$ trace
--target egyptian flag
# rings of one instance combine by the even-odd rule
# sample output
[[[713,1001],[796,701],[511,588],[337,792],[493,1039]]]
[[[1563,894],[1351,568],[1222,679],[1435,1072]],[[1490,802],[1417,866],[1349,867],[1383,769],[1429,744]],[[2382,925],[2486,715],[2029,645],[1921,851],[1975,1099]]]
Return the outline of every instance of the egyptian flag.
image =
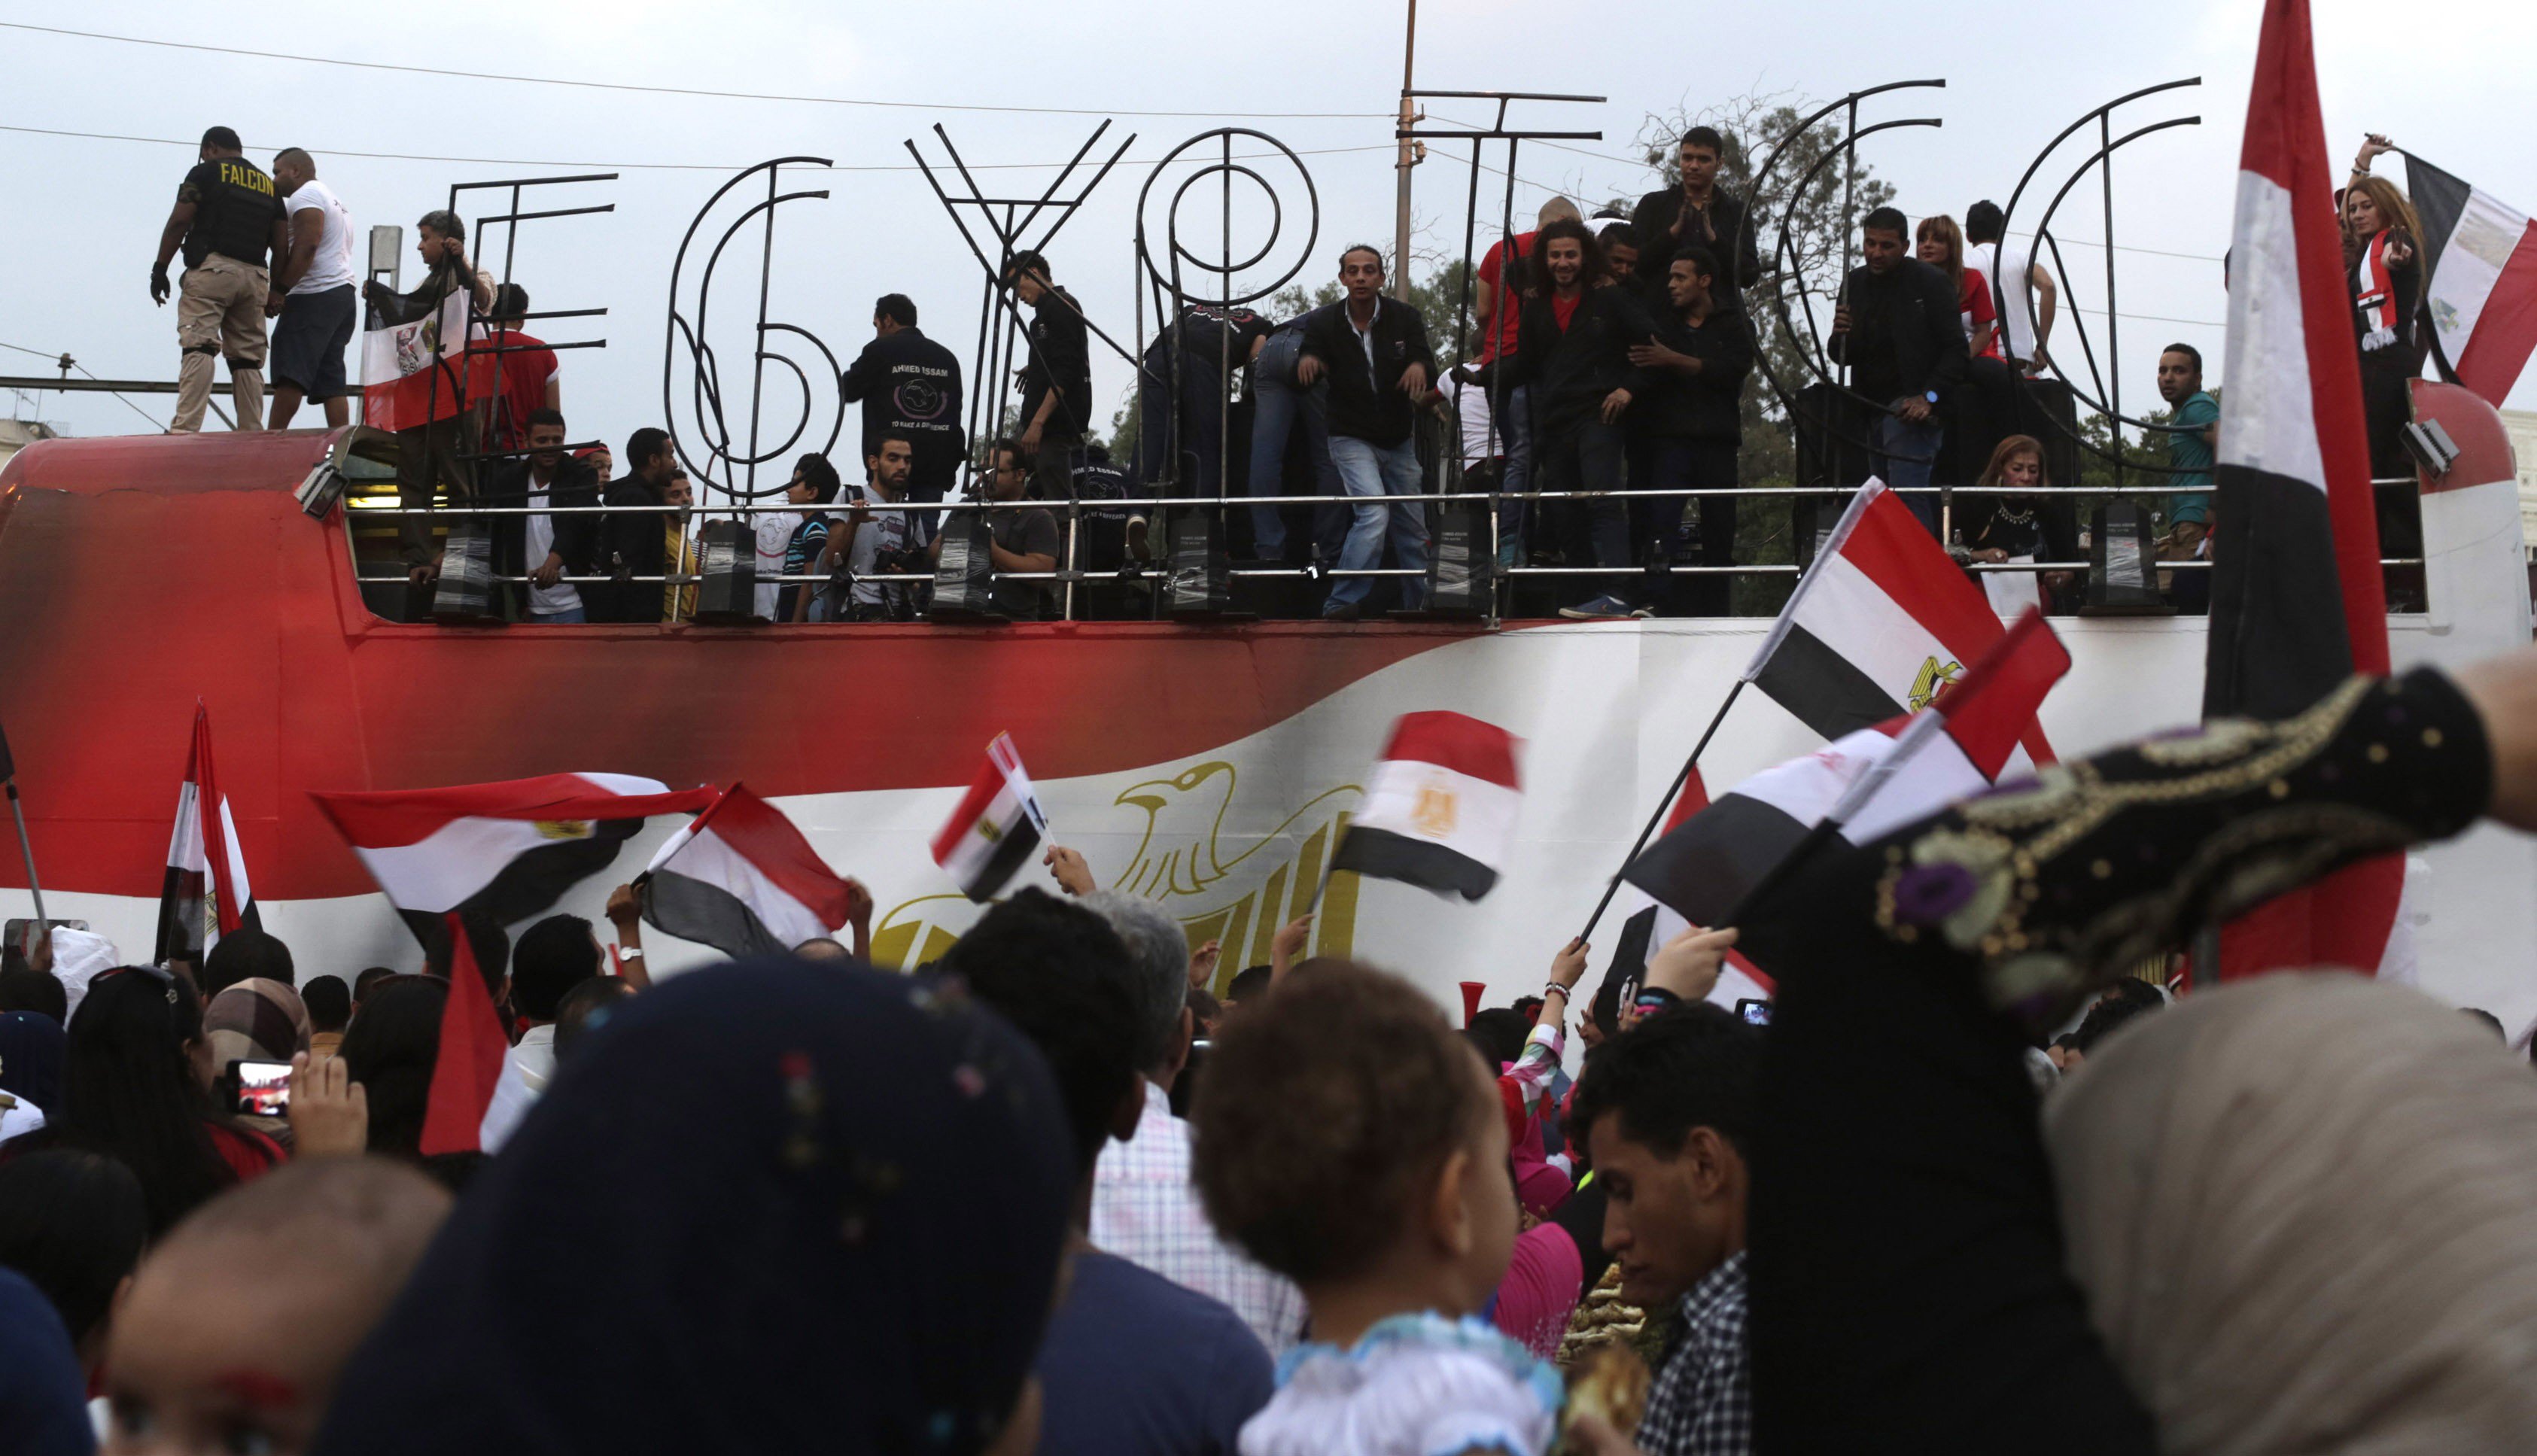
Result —
[[[1681,914],[1657,901],[1637,885],[1625,883],[1616,894],[1614,904],[1623,927],[1594,1001],[1597,1011],[1608,1001],[1615,1009],[1644,982],[1648,963],[1671,940],[1691,927]],[[1717,982],[1707,999],[1728,1011],[1744,999],[1769,999],[1777,993],[1775,981],[1731,947]],[[1703,777],[1695,765],[1663,821],[1661,833],[1668,836],[1697,813],[1711,806]]]
[[[384,430],[406,430],[457,415],[466,408],[470,373],[489,374],[489,356],[467,356],[461,351],[470,326],[470,295],[460,286],[436,303],[414,302],[415,295],[404,295],[386,309],[374,308],[362,342],[361,372],[364,424]]]
[[[1967,673],[1919,714],[1850,733],[1814,753],[1755,774],[1687,818],[1624,869],[1624,878],[1694,925],[1730,924],[1755,891],[1822,824],[1848,844],[1860,846],[1988,789],[2026,766],[2021,741],[2034,733],[2040,702],[2068,669],[2071,658],[2039,612],[2031,610]],[[1649,953],[1662,945],[1654,927]]]
[[[2500,408],[2537,346],[2537,220],[2407,152],[2407,176],[2421,224],[2425,278],[2423,312],[2437,355],[2455,380]]]
[[[1745,670],[1744,677],[1830,742],[1916,712],[2000,640],[2004,629],[1985,597],[1898,497],[1873,478],[1856,493]],[[2040,730],[2034,730],[2025,745],[2035,762],[2049,761],[2049,749]]]
[[[781,811],[736,784],[662,847],[640,882],[643,919],[668,934],[712,947],[733,958],[788,952],[805,942],[824,936],[847,923],[850,893],[845,881],[833,873],[801,832]]]
[[[466,924],[480,960],[497,930],[550,910],[573,885],[605,871],[652,814],[701,813],[717,796],[711,789],[673,791],[654,780],[611,774],[559,774],[540,778],[434,790],[312,793],[320,809],[343,835],[438,966],[451,966],[450,919]],[[488,981],[499,981],[503,967],[483,967]]]
[[[986,764],[932,844],[933,859],[950,875],[969,899],[980,904],[991,900],[1017,871],[1030,862],[1047,834],[1047,823],[1009,733],[1000,733],[987,746]]]
[[[1509,858],[1521,793],[1516,761],[1519,740],[1504,729],[1458,713],[1437,711],[1403,715],[1370,777],[1362,799],[1329,868],[1401,881],[1478,901],[1493,887]]]
[[[469,928],[452,913],[441,930],[442,942],[451,946],[449,992],[445,1000],[419,1151],[424,1157],[481,1151],[481,1125],[498,1085],[508,1045],[486,979],[471,949]]]
[[[2204,716],[2279,720],[2305,711],[2354,672],[2385,673],[2389,664],[2379,551],[2352,317],[2317,93],[2308,0],[2268,0],[2247,112],[2236,214],[2225,396],[2222,411]],[[2401,855],[2351,865],[2315,887],[2279,898],[2231,925],[2223,938],[2220,970],[2224,979],[2324,963],[2375,970],[2386,951],[2403,884]]]
[[[199,961],[225,935],[243,927],[261,928],[228,798],[218,790],[207,708],[198,701],[187,769],[180,792],[163,886],[154,963],[162,965],[180,955]]]

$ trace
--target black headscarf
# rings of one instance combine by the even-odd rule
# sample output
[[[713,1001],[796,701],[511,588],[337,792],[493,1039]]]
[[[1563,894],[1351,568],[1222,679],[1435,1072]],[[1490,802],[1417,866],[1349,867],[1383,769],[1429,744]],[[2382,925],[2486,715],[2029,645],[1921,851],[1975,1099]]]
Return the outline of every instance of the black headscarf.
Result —
[[[499,1156],[486,1165],[384,1321],[348,1364],[314,1453],[445,1453],[977,1452],[1017,1403],[1050,1308],[1073,1181],[1070,1137],[1046,1069],[1026,1041],[948,983],[784,960],[695,971],[625,1002],[592,1033]]]
[[[35,1012],[0,1012],[0,1089],[44,1112],[49,1118],[58,1108],[66,1046],[66,1035],[59,1022]]]

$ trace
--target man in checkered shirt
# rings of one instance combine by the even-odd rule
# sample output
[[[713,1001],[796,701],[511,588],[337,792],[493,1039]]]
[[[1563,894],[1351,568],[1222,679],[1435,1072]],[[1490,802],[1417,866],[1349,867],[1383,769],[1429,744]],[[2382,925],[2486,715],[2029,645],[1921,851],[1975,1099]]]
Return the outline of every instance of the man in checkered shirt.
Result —
[[[1715,1006],[1663,997],[1652,1013],[1591,1053],[1577,1091],[1570,1126],[1581,1131],[1608,1199],[1603,1240],[1621,1269],[1621,1296],[1652,1314],[1678,1307],[1682,1326],[1655,1376],[1636,1441],[1647,1456],[1743,1456],[1751,1450],[1745,1215],[1762,1033]]]
[[[1145,1038],[1143,1052],[1145,1109],[1132,1140],[1107,1144],[1096,1167],[1089,1237],[1095,1246],[1229,1306],[1253,1331],[1274,1359],[1298,1343],[1306,1313],[1302,1293],[1293,1283],[1243,1256],[1219,1236],[1204,1214],[1191,1179],[1191,1139],[1188,1125],[1170,1112],[1170,1089],[1188,1056],[1192,1027],[1188,1002],[1190,947],[1180,923],[1153,902],[1107,890],[1082,895],[1081,905],[1103,918],[1128,945],[1135,960]],[[1077,855],[1059,873],[1062,885],[1079,865]]]

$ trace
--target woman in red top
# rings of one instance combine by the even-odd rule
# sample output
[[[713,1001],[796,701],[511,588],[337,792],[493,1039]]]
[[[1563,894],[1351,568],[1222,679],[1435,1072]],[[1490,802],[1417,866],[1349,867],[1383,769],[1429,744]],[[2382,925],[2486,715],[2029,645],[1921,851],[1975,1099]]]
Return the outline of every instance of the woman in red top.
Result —
[[[1965,240],[1955,220],[1943,214],[1923,219],[1917,230],[1917,257],[1947,274],[1959,297],[1960,318],[1967,335],[1970,352],[1977,357],[2001,358],[1996,310],[1988,280],[1977,269],[1965,266]]]
[[[162,1235],[188,1212],[226,1187],[275,1168],[286,1156],[273,1140],[236,1122],[218,1108],[212,1094],[215,1070],[198,1000],[190,983],[157,969],[128,967],[102,974],[94,981],[69,1021],[60,1105],[45,1128],[0,1145],[11,1156],[52,1146],[108,1154],[130,1168],[142,1184],[153,1240]]]

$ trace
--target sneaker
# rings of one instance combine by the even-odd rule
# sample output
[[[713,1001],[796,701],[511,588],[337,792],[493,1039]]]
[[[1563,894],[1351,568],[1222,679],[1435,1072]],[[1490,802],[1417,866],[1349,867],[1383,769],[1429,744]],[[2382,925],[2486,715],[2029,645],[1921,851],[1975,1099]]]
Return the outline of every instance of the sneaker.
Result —
[[[1341,603],[1329,606],[1323,613],[1321,619],[1326,622],[1355,622],[1361,619],[1361,607],[1351,603]]]
[[[1650,614],[1636,608],[1607,593],[1580,605],[1560,607],[1558,612],[1562,617],[1573,620],[1594,620],[1623,619]]]
[[[1148,518],[1143,515],[1131,515],[1126,523],[1125,542],[1128,555],[1142,562],[1151,559],[1149,544]]]

